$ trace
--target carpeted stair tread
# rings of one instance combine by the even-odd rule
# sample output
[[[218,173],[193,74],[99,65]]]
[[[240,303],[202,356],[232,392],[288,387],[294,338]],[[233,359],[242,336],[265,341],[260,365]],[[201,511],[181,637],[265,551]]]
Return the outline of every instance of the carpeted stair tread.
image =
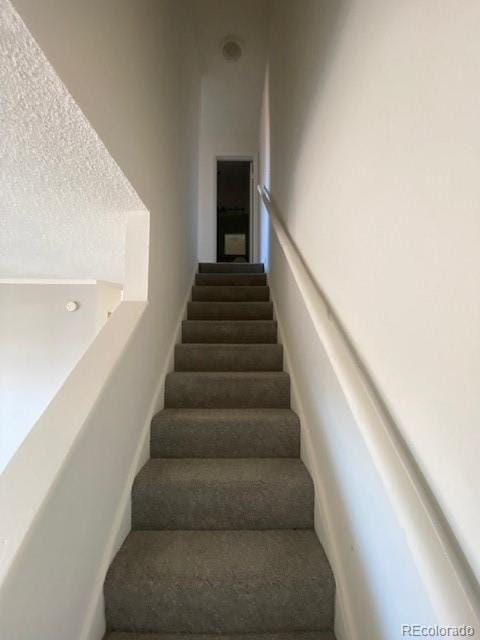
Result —
[[[276,530],[272,531],[135,531],[130,533],[110,567],[105,582],[106,623],[109,629],[142,632],[197,633],[225,634],[330,629],[333,621],[334,581],[330,567],[315,533],[310,530]]]
[[[290,408],[290,379],[287,373],[274,371],[270,372],[172,372],[166,375],[165,390],[165,408]]]
[[[281,371],[283,367],[283,347],[279,344],[182,344],[175,345],[175,371]]]
[[[195,277],[195,285],[204,286],[229,286],[233,285],[244,286],[265,286],[267,283],[266,273],[253,273],[249,274],[241,273],[197,273]]]
[[[188,320],[182,322],[182,341],[188,343],[277,343],[277,325],[276,321],[270,320],[224,320],[220,321],[210,320]]]
[[[333,633],[329,631],[318,631],[306,632],[302,631],[278,633],[248,634],[230,634],[226,635],[218,634],[171,634],[163,633],[159,634],[153,633],[144,634],[140,633],[118,632],[114,631],[106,634],[103,640],[335,640]]]
[[[273,306],[271,302],[264,301],[256,302],[217,302],[219,301],[203,302],[194,301],[187,304],[187,318],[190,320],[273,320]]]
[[[151,457],[195,458],[207,458],[219,457],[224,458],[299,457],[300,426],[298,416],[289,409],[181,409],[164,409],[154,416],[151,427]]]
[[[241,286],[235,285],[233,286],[196,286],[192,287],[192,301],[218,301],[222,302],[229,301],[249,302],[262,301],[269,301],[269,286]]]
[[[196,530],[243,529],[254,530],[279,529],[305,529],[313,527],[313,483],[301,459],[253,459],[167,459],[157,458],[149,460],[137,476],[132,490],[132,529],[158,529]]]
[[[243,274],[252,273],[264,273],[264,265],[260,263],[244,263],[222,262],[220,263],[199,263],[199,273],[245,273]]]

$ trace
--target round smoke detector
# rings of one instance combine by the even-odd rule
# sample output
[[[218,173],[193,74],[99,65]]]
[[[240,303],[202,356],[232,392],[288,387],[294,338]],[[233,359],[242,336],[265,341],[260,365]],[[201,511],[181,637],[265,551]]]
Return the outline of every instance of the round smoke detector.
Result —
[[[227,61],[231,62],[235,62],[242,56],[244,48],[243,42],[235,36],[229,35],[223,39],[220,46],[223,56]]]

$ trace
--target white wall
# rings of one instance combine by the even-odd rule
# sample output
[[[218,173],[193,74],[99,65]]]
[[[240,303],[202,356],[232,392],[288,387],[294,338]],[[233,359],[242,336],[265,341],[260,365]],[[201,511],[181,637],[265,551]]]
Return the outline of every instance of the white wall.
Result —
[[[104,631],[102,583],[111,558],[129,527],[130,491],[135,472],[147,455],[150,416],[162,402],[162,383],[196,262],[197,131],[199,79],[189,3],[172,0],[107,0],[103,2],[67,0],[17,0],[16,7],[63,81],[150,212],[148,302],[122,302],[66,382],[65,390],[23,444],[0,481],[0,503],[11,516],[0,525],[14,536],[28,529],[28,538],[10,540],[0,567],[0,613],[3,635],[21,640],[32,640],[41,637],[51,640],[101,639]],[[133,278],[131,297],[140,298],[142,288]],[[14,502],[11,484],[23,498]],[[39,449],[39,461],[31,454]]]
[[[115,309],[124,297],[124,292],[122,288],[116,284],[103,281],[97,281],[95,287],[96,294],[95,305],[95,331],[98,332],[108,320]]]
[[[305,1],[298,3],[281,0],[273,3],[270,57],[271,191],[285,224],[313,276],[333,306],[427,480],[478,579],[480,575],[480,553],[478,548],[480,480],[478,465],[480,397],[480,235],[478,163],[480,87],[478,83],[480,6],[473,0],[459,4],[453,1],[400,2],[379,0]],[[347,434],[340,406],[323,397],[327,417],[311,425],[324,439],[333,426]],[[353,472],[334,453],[337,477]],[[306,381],[321,395],[317,402],[323,402],[322,379]],[[277,294],[292,304],[292,292],[277,285]],[[353,448],[357,446],[349,435],[335,447]],[[350,515],[357,523],[367,512],[361,510]],[[358,465],[356,482],[364,482],[364,473]],[[389,626],[383,637],[399,637]],[[313,371],[317,365],[304,350]],[[370,544],[363,536],[358,544]],[[272,278],[278,268],[273,261]],[[381,528],[385,519],[377,518]]]
[[[90,284],[38,284],[30,283],[4,284],[0,283],[0,468],[1,472],[71,371],[107,318],[107,311],[113,311],[120,299],[120,289],[114,286]],[[80,303],[76,312],[68,312],[64,306],[69,300]],[[108,286],[109,297],[104,297]]]
[[[265,60],[266,30],[266,5],[265,1],[244,0],[240,3],[230,0],[199,0],[195,3],[197,31],[202,63],[199,158],[199,215],[198,256],[201,261],[216,261],[216,156],[253,157],[256,166],[257,160],[260,110]],[[226,61],[221,54],[220,45],[223,38],[233,34],[244,42],[244,55],[236,62]]]
[[[401,637],[401,625],[412,623],[430,624],[437,622],[411,556],[407,541],[396,519],[394,511],[324,350],[281,250],[272,233],[269,280],[283,342],[288,356],[287,365],[292,378],[292,405],[302,420],[302,457],[314,479],[316,498],[316,530],[325,548],[335,574],[337,595],[336,618],[336,635],[339,640],[396,640]]]

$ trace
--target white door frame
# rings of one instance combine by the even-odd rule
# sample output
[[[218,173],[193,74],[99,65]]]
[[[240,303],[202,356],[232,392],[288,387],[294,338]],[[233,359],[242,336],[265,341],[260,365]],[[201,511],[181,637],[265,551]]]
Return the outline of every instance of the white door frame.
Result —
[[[225,154],[223,153],[214,155],[214,196],[213,200],[215,208],[215,214],[214,218],[215,222],[214,232],[215,242],[215,260],[217,255],[217,197],[217,161],[250,161],[252,164],[252,173],[250,185],[250,199],[249,234],[249,258],[252,263],[258,261],[258,231],[257,227],[258,213],[258,200],[255,187],[258,181],[258,153],[236,154]]]

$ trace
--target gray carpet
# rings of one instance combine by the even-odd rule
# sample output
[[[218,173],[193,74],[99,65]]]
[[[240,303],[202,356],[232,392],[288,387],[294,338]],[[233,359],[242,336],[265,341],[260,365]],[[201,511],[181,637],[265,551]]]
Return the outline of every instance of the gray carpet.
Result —
[[[220,302],[233,301],[243,302],[262,301],[269,301],[269,288],[266,286],[220,286],[194,286],[192,289],[192,301],[216,301]]]
[[[237,263],[199,263],[199,274],[212,273],[245,274],[264,273],[264,268],[263,264]]]
[[[241,301],[237,302],[221,301],[193,301],[188,303],[188,318],[192,320],[273,320],[273,307],[271,302],[265,301]]]
[[[165,459],[157,458],[149,461],[138,475],[133,488],[132,501],[132,525],[134,529],[206,530],[237,529],[265,530],[270,529],[296,529],[313,528],[313,486],[309,475],[299,459],[279,458],[215,459],[201,458]]]
[[[180,409],[164,409],[153,418],[151,432],[151,456],[169,458],[216,458],[249,458],[298,457],[300,450],[300,427],[297,415],[289,409]]]
[[[263,371],[257,372],[198,372],[171,372],[166,376],[165,389],[165,408],[288,408],[290,404],[290,380],[288,374],[276,371],[268,372]]]
[[[255,273],[251,274],[241,273],[197,273],[195,277],[195,284],[208,286],[217,285],[225,286],[228,285],[239,285],[262,286],[267,284],[266,273]]]
[[[237,530],[233,531],[134,531],[130,533],[110,569],[105,589],[107,618],[113,629],[178,633],[257,633],[279,630],[287,631],[325,629],[332,624],[333,579],[322,549],[313,531],[298,530],[252,531]]]
[[[165,408],[153,418],[151,432],[151,458],[139,473],[132,489],[132,529],[106,575],[104,591],[109,640],[248,640],[275,640],[333,640],[334,580],[328,561],[313,530],[314,492],[312,481],[299,456],[300,424],[290,405],[290,381],[282,366],[283,350],[276,342],[277,329],[262,264],[200,264],[186,321],[182,324],[182,343],[175,348],[175,370],[167,376],[165,387]]]
[[[283,347],[278,344],[210,344],[177,344],[175,350],[175,371],[281,371],[283,367]]]
[[[106,635],[106,640],[335,640],[333,633],[329,631],[324,631],[304,632],[300,631],[291,633],[285,632],[281,633],[249,634],[244,635],[240,634],[220,635],[222,634],[158,634],[154,633],[150,634],[137,633],[111,632]]]
[[[182,340],[186,343],[213,343],[217,344],[230,343],[239,344],[250,343],[275,343],[277,340],[277,325],[275,321],[271,320],[230,321],[198,320],[187,320],[182,323]]]

